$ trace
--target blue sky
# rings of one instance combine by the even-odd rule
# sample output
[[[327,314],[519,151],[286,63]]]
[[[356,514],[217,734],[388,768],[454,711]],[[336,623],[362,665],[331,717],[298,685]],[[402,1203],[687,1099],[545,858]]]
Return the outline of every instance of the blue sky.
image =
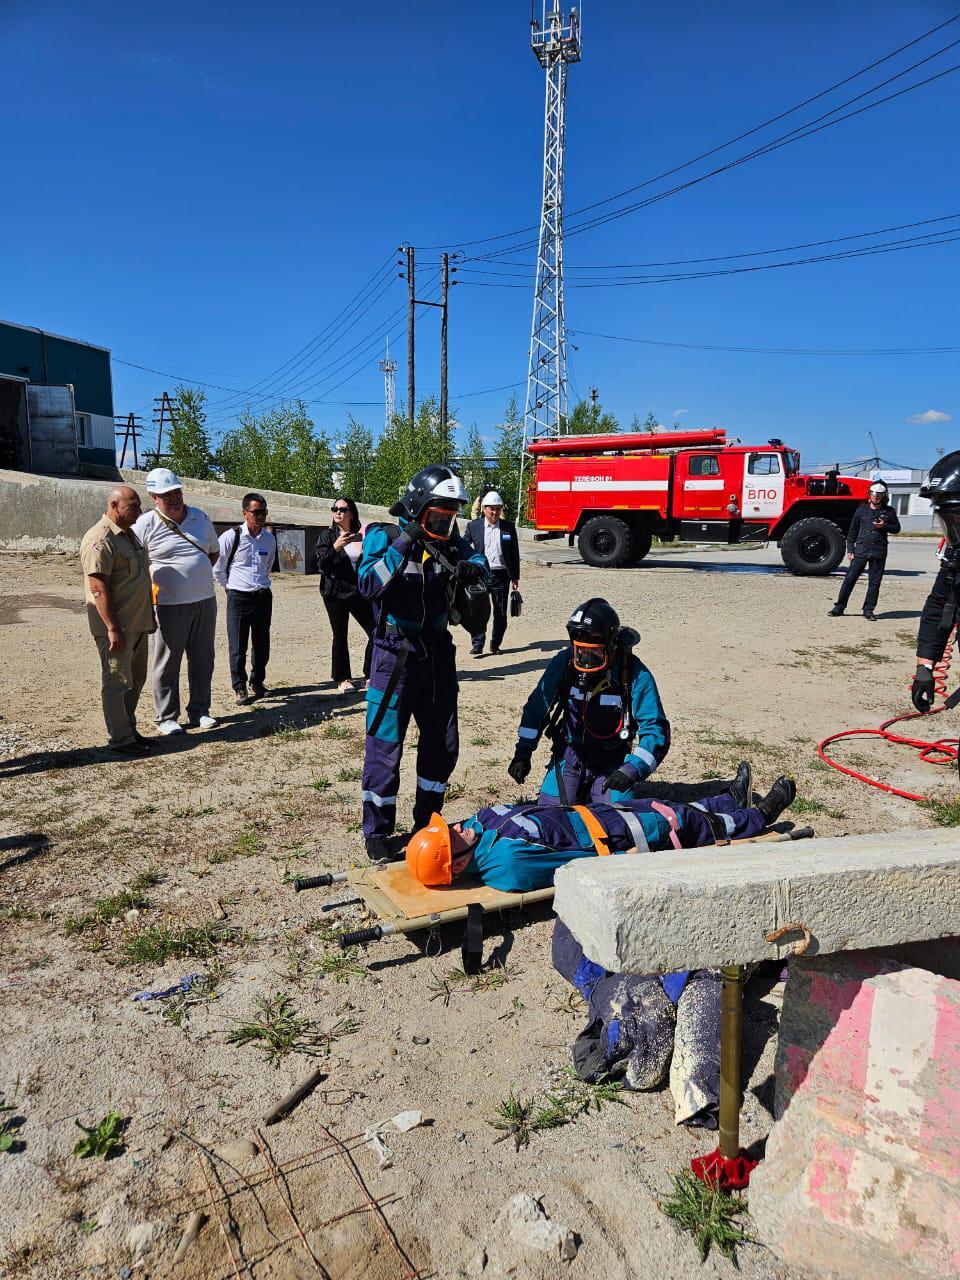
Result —
[[[352,412],[375,429],[382,421],[381,335],[392,329],[399,394],[405,391],[404,286],[385,266],[403,240],[421,246],[447,245],[527,227],[538,220],[542,145],[543,74],[530,50],[527,0],[487,0],[483,5],[418,0],[408,5],[0,1],[0,41],[4,49],[2,317],[108,345],[118,358],[169,373],[241,390],[285,388],[310,400],[356,402]],[[895,462],[922,465],[957,443],[959,355],[791,356],[646,346],[587,336],[582,330],[701,346],[849,349],[960,346],[960,242],[804,267],[617,288],[573,287],[602,263],[649,263],[749,252],[854,234],[960,212],[960,72],[567,242],[567,323],[572,331],[572,392],[597,386],[603,403],[624,421],[652,410],[662,422],[725,427],[746,439],[783,435],[812,462],[872,453],[865,433]],[[571,70],[568,96],[567,213],[651,177],[758,124],[953,16],[955,4],[860,2],[787,5],[584,1],[584,60]],[[463,272],[450,298],[450,398],[461,421],[490,432],[510,392],[467,393],[525,380],[534,258],[530,250],[508,255],[521,266],[465,264],[516,275],[484,277]],[[739,155],[960,38],[960,21],[826,99],[718,156],[717,162]],[[382,267],[382,294],[347,334],[335,327],[283,376],[267,379],[326,326]],[[115,364],[115,411],[141,410],[176,379]],[[436,390],[438,365],[437,314],[426,309],[418,326],[418,392]],[[336,435],[351,409],[340,403],[311,403],[316,423]],[[960,45],[896,82],[885,93],[960,62]],[[229,426],[238,396],[210,387],[211,421]],[[952,420],[908,424],[931,409]]]

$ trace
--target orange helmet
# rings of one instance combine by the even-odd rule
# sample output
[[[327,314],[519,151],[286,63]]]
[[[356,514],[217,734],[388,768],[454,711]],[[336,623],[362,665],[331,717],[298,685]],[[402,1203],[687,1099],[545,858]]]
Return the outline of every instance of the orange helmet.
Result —
[[[423,884],[429,886],[450,884],[452,880],[452,861],[450,827],[439,813],[433,813],[427,826],[414,833],[406,848],[406,864],[412,876]]]

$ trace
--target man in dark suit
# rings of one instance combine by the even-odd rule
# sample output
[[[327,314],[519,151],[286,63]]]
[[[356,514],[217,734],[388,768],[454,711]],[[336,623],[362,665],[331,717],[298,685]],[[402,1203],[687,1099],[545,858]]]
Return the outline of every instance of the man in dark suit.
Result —
[[[490,589],[493,617],[490,652],[498,654],[507,626],[510,588],[518,589],[520,573],[520,560],[516,526],[510,521],[502,519],[503,499],[498,491],[492,490],[484,495],[482,502],[482,516],[467,525],[466,540],[476,552],[486,557],[490,568]],[[472,635],[471,654],[477,658],[482,654],[486,633]]]

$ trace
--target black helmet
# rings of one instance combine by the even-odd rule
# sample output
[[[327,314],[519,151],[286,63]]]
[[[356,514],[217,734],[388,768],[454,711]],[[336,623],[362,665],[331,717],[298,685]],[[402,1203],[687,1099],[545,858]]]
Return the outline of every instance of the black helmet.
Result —
[[[567,628],[573,648],[573,665],[576,670],[583,673],[597,673],[608,667],[620,635],[620,622],[618,614],[607,601],[601,598],[592,598],[575,609],[568,621]]]
[[[951,546],[960,546],[960,451],[955,451],[938,460],[930,470],[926,481],[920,486],[919,495],[929,500],[943,528],[943,532]]]
[[[454,519],[431,521],[437,527],[432,527],[421,519],[429,508],[437,508],[455,515],[470,498],[460,478],[449,466],[437,464],[422,469],[410,481],[402,496],[388,510],[392,516],[423,524],[425,531],[431,536],[443,539],[449,538]]]

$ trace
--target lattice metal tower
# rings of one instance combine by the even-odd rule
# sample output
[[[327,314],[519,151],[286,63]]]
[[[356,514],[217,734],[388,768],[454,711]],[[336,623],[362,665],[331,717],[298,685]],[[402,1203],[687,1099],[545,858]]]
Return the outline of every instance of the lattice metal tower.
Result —
[[[568,65],[581,60],[580,15],[574,7],[564,19],[559,6],[561,0],[541,0],[541,21],[531,20],[531,48],[546,73],[544,132],[543,190],[525,408],[523,450],[531,439],[561,433],[566,417],[566,343],[563,283],[563,213],[565,106]],[[524,464],[522,457],[518,513],[521,509]]]
[[[391,359],[389,351],[389,341],[387,341],[385,358],[378,363],[378,367],[384,374],[385,408],[385,429],[389,429],[395,413],[395,375],[398,367],[397,362]]]

